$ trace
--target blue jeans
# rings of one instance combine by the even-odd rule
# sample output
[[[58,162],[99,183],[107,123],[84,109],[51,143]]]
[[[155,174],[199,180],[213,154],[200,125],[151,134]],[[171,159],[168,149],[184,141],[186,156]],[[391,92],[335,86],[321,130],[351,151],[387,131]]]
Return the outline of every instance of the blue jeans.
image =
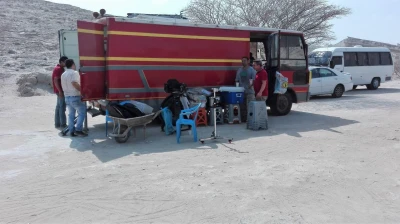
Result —
[[[68,124],[69,132],[70,134],[74,132],[75,131],[82,131],[83,129],[83,124],[86,114],[86,109],[87,111],[86,105],[85,103],[81,101],[81,97],[79,96],[69,96],[65,97],[66,104],[68,108],[69,113],[68,118]],[[76,124],[76,128],[75,129],[74,120],[77,112],[78,116]]]
[[[64,97],[60,97],[57,93],[57,102],[55,110],[55,127],[61,127],[66,125],[66,106],[65,99]]]

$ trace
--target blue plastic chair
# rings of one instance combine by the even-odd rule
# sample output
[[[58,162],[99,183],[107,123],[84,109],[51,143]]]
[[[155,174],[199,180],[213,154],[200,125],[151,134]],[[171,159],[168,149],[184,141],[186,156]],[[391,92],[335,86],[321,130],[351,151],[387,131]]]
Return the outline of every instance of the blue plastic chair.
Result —
[[[113,122],[113,121],[109,116],[109,112],[106,108],[105,122],[106,120],[106,137],[108,137],[108,122]],[[128,101],[124,101],[119,103],[121,105],[123,105],[130,102]]]
[[[180,143],[181,129],[181,125],[190,125],[192,130],[194,141],[195,142],[197,142],[197,136],[196,121],[198,113],[198,111],[201,105],[201,103],[200,102],[197,106],[187,109],[181,111],[179,118],[176,123],[177,141],[177,143]],[[194,115],[193,119],[188,119],[184,117],[186,117],[190,118],[190,115],[194,114],[195,112],[195,117]]]
[[[108,137],[108,122],[112,122],[114,121],[110,118],[109,117],[109,112],[106,108],[105,123],[106,121],[106,137]]]
[[[163,108],[161,114],[162,112],[162,117],[164,121],[165,126],[164,127],[164,132],[165,130],[166,135],[170,135],[174,133],[174,128],[172,124],[172,113],[168,107],[164,107],[166,108]]]

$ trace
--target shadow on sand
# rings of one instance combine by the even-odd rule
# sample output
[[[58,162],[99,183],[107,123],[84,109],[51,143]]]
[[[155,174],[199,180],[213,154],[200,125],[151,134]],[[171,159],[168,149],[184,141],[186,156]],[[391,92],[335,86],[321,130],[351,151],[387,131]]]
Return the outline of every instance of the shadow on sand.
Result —
[[[369,97],[369,95],[391,94],[400,93],[400,89],[396,88],[379,88],[376,90],[369,90],[365,88],[359,87],[361,89],[358,89],[346,92],[344,94],[341,98],[334,98],[330,95],[329,94],[325,95],[312,96],[310,99],[311,103],[312,101],[316,101],[341,100],[356,100],[362,98]]]
[[[330,95],[319,95],[317,96],[312,96],[310,99],[310,101],[327,100],[351,100],[356,99],[365,98],[364,96],[360,95],[343,95],[343,96],[339,98],[335,98]]]
[[[349,92],[347,93],[358,94],[364,94],[368,95],[373,94],[385,94],[400,93],[400,88],[379,88],[376,90],[369,90],[365,88],[359,88],[361,89],[356,89]]]
[[[102,162],[107,162],[127,156],[132,155],[138,156],[146,154],[161,153],[191,149],[216,149],[221,147],[225,147],[237,153],[246,153],[234,148],[236,141],[266,136],[270,137],[283,134],[296,137],[302,137],[301,133],[320,130],[326,130],[339,134],[343,134],[333,129],[340,127],[358,123],[357,121],[344,119],[343,118],[304,112],[292,111],[290,115],[282,117],[269,117],[269,130],[251,131],[246,129],[246,124],[238,124],[230,125],[226,124],[217,126],[218,134],[225,137],[230,137],[234,139],[233,144],[229,144],[227,140],[210,141],[203,145],[199,142],[194,142],[192,137],[187,131],[181,138],[181,144],[176,144],[176,135],[166,136],[164,132],[161,132],[159,126],[152,125],[148,127],[146,132],[147,138],[143,139],[143,133],[142,128],[137,128],[136,133],[136,139],[132,135],[126,143],[118,144],[113,139],[105,137],[105,124],[96,125],[90,129],[89,136],[85,138],[72,138],[70,147],[75,149],[81,152],[90,151]],[[213,130],[212,126],[206,127],[198,127],[198,138],[206,138],[210,136]],[[112,125],[110,125],[109,130],[111,129]]]

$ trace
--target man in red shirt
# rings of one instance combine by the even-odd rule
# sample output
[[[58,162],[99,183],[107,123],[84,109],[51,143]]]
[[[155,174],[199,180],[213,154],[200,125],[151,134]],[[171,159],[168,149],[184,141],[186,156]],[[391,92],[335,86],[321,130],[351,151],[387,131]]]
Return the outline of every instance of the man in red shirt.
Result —
[[[256,71],[257,71],[255,80],[254,81],[254,88],[257,102],[258,101],[266,101],[268,98],[268,76],[267,72],[263,69],[261,61],[255,61],[254,63],[254,67]]]
[[[64,72],[65,62],[68,58],[64,56],[62,56],[59,60],[59,64],[57,64],[53,70],[52,77],[52,78],[54,93],[57,94],[57,102],[55,110],[55,127],[58,128],[62,128],[66,127],[66,106],[63,92],[61,84],[61,76]]]

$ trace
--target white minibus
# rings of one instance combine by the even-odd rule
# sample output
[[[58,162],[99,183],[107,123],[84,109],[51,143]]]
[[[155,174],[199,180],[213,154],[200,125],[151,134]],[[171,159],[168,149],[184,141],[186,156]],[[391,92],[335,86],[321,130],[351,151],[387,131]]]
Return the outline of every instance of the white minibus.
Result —
[[[362,47],[356,46],[354,47],[338,47],[320,48],[316,49],[309,54],[309,65],[314,66],[325,66],[343,72],[350,73],[354,84],[353,89],[357,88],[358,85],[366,85],[369,90],[377,90],[381,83],[391,80],[394,70],[393,62],[389,48],[379,47]]]

